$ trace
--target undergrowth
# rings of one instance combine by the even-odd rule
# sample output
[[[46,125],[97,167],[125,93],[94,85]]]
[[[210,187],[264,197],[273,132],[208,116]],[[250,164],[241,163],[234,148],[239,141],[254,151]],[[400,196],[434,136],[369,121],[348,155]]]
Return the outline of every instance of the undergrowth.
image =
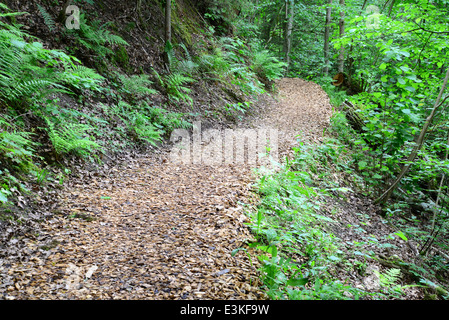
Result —
[[[335,280],[332,275],[332,271],[337,263],[341,262],[345,255],[340,246],[339,241],[326,226],[333,223],[332,219],[320,213],[320,200],[324,195],[322,190],[311,186],[313,179],[313,174],[306,171],[308,165],[302,162],[306,157],[309,162],[316,161],[310,154],[314,151],[297,148],[296,153],[297,162],[284,165],[276,172],[261,173],[256,188],[260,198],[260,203],[256,211],[251,213],[252,222],[250,226],[258,241],[250,245],[262,251],[258,258],[262,263],[261,274],[266,292],[271,299],[298,299],[302,300],[313,299],[331,300],[336,299],[356,299],[368,295],[368,293]]]
[[[411,224],[399,219],[390,220],[394,215],[383,217],[383,223],[395,224],[395,233],[382,235],[367,234],[363,227],[368,224],[371,218],[368,214],[358,213],[359,224],[344,226],[361,235],[357,241],[342,240],[331,231],[340,223],[334,216],[339,207],[329,207],[326,199],[335,198],[345,202],[348,193],[370,195],[374,192],[366,166],[360,165],[364,161],[369,161],[367,147],[348,123],[343,113],[336,112],[331,119],[330,134],[322,145],[301,145],[294,149],[295,154],[292,160],[286,160],[285,164],[277,164],[274,170],[260,169],[255,189],[260,198],[256,209],[248,212],[251,218],[250,226],[257,241],[248,245],[259,251],[257,256],[261,263],[260,274],[266,292],[270,299],[303,299],[326,300],[381,299],[404,299],[406,289],[412,287],[421,287],[430,292],[437,292],[439,298],[448,299],[448,291],[444,286],[443,275],[448,273],[443,254],[437,254],[417,257],[419,262],[406,262],[394,257],[388,262],[392,266],[381,272],[375,269],[372,274],[376,277],[378,286],[376,290],[352,286],[350,279],[340,275],[354,272],[363,277],[367,276],[368,260],[373,261],[380,259],[373,250],[380,252],[386,249],[394,251],[397,247],[387,241],[398,237],[404,241],[414,240],[423,244],[429,237],[428,233],[417,224]],[[414,283],[405,285],[402,280],[406,274]],[[437,244],[445,245],[443,240]]]

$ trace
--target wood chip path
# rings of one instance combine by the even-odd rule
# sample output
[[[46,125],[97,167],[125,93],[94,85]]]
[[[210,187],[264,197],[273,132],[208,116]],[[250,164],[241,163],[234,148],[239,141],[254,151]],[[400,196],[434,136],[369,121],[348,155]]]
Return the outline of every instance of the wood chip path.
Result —
[[[33,251],[41,254],[24,258],[23,261],[0,266],[0,274],[4,275],[0,289],[8,299],[130,299],[140,300],[161,299],[209,299],[220,300],[243,299],[267,299],[260,287],[257,260],[253,252],[251,261],[243,250],[232,256],[231,251],[242,246],[253,237],[245,223],[249,222],[245,212],[245,204],[252,204],[251,184],[255,181],[252,168],[243,164],[213,166],[199,165],[177,165],[168,161],[165,154],[130,160],[124,168],[114,168],[97,176],[93,174],[86,181],[69,183],[60,197],[61,215],[56,215],[46,223],[39,239],[50,239],[43,248],[42,241],[30,239],[27,244]],[[331,110],[327,96],[316,84],[298,79],[284,79],[277,83],[280,93],[280,101],[267,106],[261,118],[254,122],[255,126],[271,126],[280,130],[280,154],[287,154],[297,139],[296,135],[302,131],[303,139],[318,140],[329,120]]]

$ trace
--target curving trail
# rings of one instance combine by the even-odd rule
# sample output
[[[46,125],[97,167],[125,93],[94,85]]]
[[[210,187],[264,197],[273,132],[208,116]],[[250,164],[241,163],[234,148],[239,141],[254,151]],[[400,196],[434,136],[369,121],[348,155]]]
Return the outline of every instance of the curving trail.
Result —
[[[259,299],[266,298],[259,287],[256,259],[249,260],[247,254],[241,251],[233,257],[230,253],[253,237],[244,223],[248,221],[243,203],[251,205],[253,197],[250,191],[254,179],[251,166],[243,164],[209,166],[171,163],[166,153],[159,153],[129,161],[124,168],[113,168],[99,175],[91,174],[89,181],[69,182],[60,198],[60,215],[54,216],[45,226],[46,233],[41,239],[51,239],[50,245],[44,250],[37,249],[43,244],[38,241],[29,241],[29,247],[40,254],[9,265],[7,270],[8,278],[4,278],[0,293],[5,292],[10,299]],[[250,125],[257,128],[272,127],[279,129],[279,152],[282,159],[297,142],[296,136],[300,133],[302,141],[319,141],[324,128],[328,125],[331,109],[327,96],[318,85],[299,79],[283,79],[276,84],[279,89],[279,102],[260,107],[263,112]]]
[[[272,104],[268,107],[268,111],[255,122],[258,127],[271,127],[276,128],[279,132],[279,149],[280,159],[291,156],[292,152],[291,148],[298,145],[300,141],[306,143],[318,143],[322,140],[324,128],[328,126],[332,111],[328,96],[318,84],[297,78],[285,78],[276,82],[276,86],[279,92],[278,97],[278,103]]]

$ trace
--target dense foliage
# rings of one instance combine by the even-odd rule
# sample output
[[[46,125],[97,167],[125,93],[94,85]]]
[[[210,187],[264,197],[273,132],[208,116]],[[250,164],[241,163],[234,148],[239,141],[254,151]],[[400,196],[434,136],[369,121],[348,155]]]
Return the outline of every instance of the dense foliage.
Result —
[[[419,244],[418,251],[426,270],[421,276],[430,275],[441,280],[448,268],[448,216],[449,212],[447,176],[449,172],[448,150],[449,146],[447,102],[448,38],[448,1],[411,0],[407,1],[268,1],[258,0],[250,7],[246,1],[232,2],[222,6],[231,6],[240,13],[236,35],[261,41],[264,48],[289,64],[287,76],[304,78],[320,83],[330,96],[332,102],[340,111],[335,114],[334,131],[340,141],[350,147],[352,160],[339,170],[352,172],[354,181],[363,193],[371,197],[383,206],[383,216],[393,220],[405,239],[412,239]],[[290,296],[292,291],[278,291],[288,283],[288,278],[281,279],[270,268],[276,259],[278,273],[287,268],[277,252],[266,266],[267,286],[273,295]],[[282,192],[296,193],[283,183],[290,180],[294,171],[288,169],[282,176],[269,178],[282,185],[282,190],[262,194],[269,203],[275,194],[274,204],[283,202]],[[271,233],[262,237],[271,246],[272,241],[285,241],[285,230],[273,238],[273,226],[281,224],[285,213],[278,213],[283,217],[267,229]],[[285,44],[293,11],[292,51],[288,51]],[[257,215],[257,227],[263,221],[261,213],[274,206],[264,203]],[[330,13],[329,39],[326,34],[326,12]],[[300,270],[295,267],[289,271],[294,280]],[[356,129],[348,137],[346,133],[348,124]],[[341,73],[341,81],[334,83],[332,78]],[[267,185],[268,178],[264,176],[261,182],[262,187]],[[349,123],[341,120],[340,114],[347,115]],[[212,5],[210,15],[217,16],[217,12]],[[222,20],[233,17],[222,13]],[[301,211],[303,215],[310,209],[304,207]],[[309,295],[308,291],[302,291],[301,296]],[[331,45],[326,53],[326,41]],[[287,244],[285,251],[292,251]],[[282,212],[292,210],[283,208]]]
[[[281,1],[277,0],[201,0],[194,5],[201,16],[201,23],[182,22],[178,1],[172,1],[175,38],[159,48],[165,59],[159,66],[131,68],[128,51],[130,44],[112,21],[104,23],[94,14],[82,13],[79,29],[63,29],[56,16],[47,9],[57,1],[43,1],[37,8],[48,30],[68,45],[62,50],[50,49],[15,20],[26,13],[12,10],[0,2],[0,203],[4,206],[11,205],[13,196],[28,191],[27,183],[41,185],[47,178],[46,166],[63,165],[63,159],[71,158],[100,162],[108,154],[132,148],[156,146],[176,128],[189,128],[194,116],[195,88],[208,84],[232,97],[219,107],[205,106],[201,115],[210,120],[225,119],[234,123],[243,118],[257,95],[272,90],[274,80],[284,77],[299,77],[319,83],[327,91],[336,110],[329,140],[317,149],[297,148],[294,160],[275,173],[261,175],[258,185],[261,203],[253,216],[252,228],[259,240],[253,245],[264,252],[259,258],[263,262],[262,275],[267,293],[272,299],[353,299],[370,295],[332,279],[332,272],[345,256],[338,241],[329,230],[309,228],[313,225],[325,225],[327,218],[319,215],[317,208],[330,193],[346,193],[346,186],[330,183],[314,187],[308,186],[317,176],[317,167],[326,168],[330,162],[335,171],[351,177],[350,185],[382,205],[384,217],[393,221],[398,230],[396,236],[419,243],[418,254],[423,263],[405,265],[421,285],[434,285],[430,279],[443,282],[448,273],[449,201],[447,177],[449,173],[449,123],[447,78],[449,41],[448,1],[342,0]],[[400,297],[403,287],[396,284],[400,272],[394,269],[378,277],[384,280],[385,289],[378,297]],[[150,2],[137,0],[135,11],[141,15]],[[373,253],[356,251],[361,264]],[[307,257],[304,263],[294,262],[293,256]],[[200,34],[193,43],[190,27]],[[77,4],[96,5],[93,1],[76,1]],[[133,21],[124,30],[137,29]],[[157,2],[155,6],[163,8],[165,1]],[[326,24],[326,13],[330,13],[330,23]],[[342,83],[333,80],[339,74]],[[146,28],[142,21],[138,28]]]

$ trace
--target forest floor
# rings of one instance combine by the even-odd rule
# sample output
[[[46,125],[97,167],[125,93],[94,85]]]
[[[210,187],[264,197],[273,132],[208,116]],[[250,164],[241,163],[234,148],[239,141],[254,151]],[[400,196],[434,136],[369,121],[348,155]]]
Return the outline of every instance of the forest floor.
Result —
[[[156,152],[129,159],[126,163],[97,172],[87,172],[69,181],[59,195],[58,213],[46,221],[38,236],[22,240],[26,245],[25,255],[0,264],[0,273],[3,277],[0,292],[8,299],[261,299],[265,298],[257,272],[257,259],[241,252],[231,257],[232,250],[242,246],[253,237],[244,222],[249,222],[244,207],[257,201],[251,191],[255,177],[252,165],[245,163],[215,165],[191,164],[177,164],[170,161],[169,148],[162,148]],[[298,142],[296,136],[301,133],[308,141],[319,141],[332,113],[327,96],[318,85],[298,79],[285,79],[277,83],[279,93],[278,100],[268,97],[259,101],[251,119],[241,125],[247,127],[278,129],[279,159],[285,157]]]
[[[20,240],[25,246],[24,255],[4,259],[0,264],[0,295],[7,299],[206,299],[222,300],[239,299],[266,299],[259,280],[257,255],[248,248],[248,256],[243,250],[232,256],[232,252],[254,238],[246,224],[249,220],[244,211],[258,203],[252,187],[256,178],[253,165],[246,163],[214,165],[173,163],[170,159],[170,149],[166,147],[149,154],[138,156],[118,165],[94,172],[87,171],[67,182],[59,195],[57,213],[46,221],[38,235]],[[238,125],[248,128],[272,128],[278,131],[279,160],[290,156],[292,148],[300,142],[321,143],[332,112],[327,95],[317,84],[299,79],[283,79],[276,84],[279,94],[274,98],[267,96],[259,101],[251,118]],[[358,212],[376,212],[370,203],[358,198],[350,197],[343,214],[342,223],[346,223]],[[372,222],[372,228],[389,228],[385,224]],[[338,234],[343,238],[355,240],[356,234]],[[417,298],[417,292],[412,291],[408,297]],[[355,280],[363,284],[363,279]],[[406,246],[398,244],[406,250]]]

